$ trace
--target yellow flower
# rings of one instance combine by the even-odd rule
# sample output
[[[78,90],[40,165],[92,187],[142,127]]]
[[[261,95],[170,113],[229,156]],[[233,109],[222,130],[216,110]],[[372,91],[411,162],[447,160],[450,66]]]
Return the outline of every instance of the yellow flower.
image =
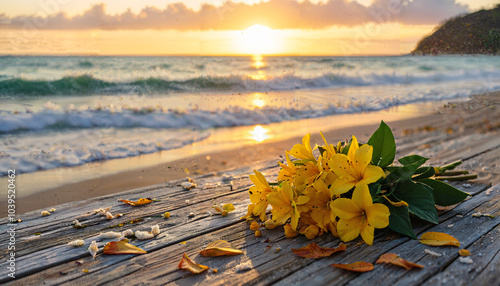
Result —
[[[280,165],[281,169],[278,175],[278,181],[289,181],[291,185],[292,184],[294,183],[294,177],[296,174],[296,168],[294,163],[290,160],[289,154],[290,153],[286,152],[286,157],[287,165],[285,165],[280,162],[277,163]]]
[[[337,224],[337,231],[341,240],[345,242],[350,241],[358,237],[360,233],[364,241],[369,245],[373,245],[374,233],[374,228],[384,228],[388,226],[390,213],[388,207],[382,204],[378,203],[373,204],[372,199],[367,184],[358,185],[353,192],[352,199],[342,198],[335,199],[332,204],[332,208],[336,214],[340,219]]]
[[[302,140],[302,144],[298,144],[294,145],[290,152],[290,154],[296,158],[301,159],[309,159],[315,162],[316,160],[313,154],[312,155],[312,150],[310,144],[310,134],[308,134],[304,136]]]
[[[267,199],[272,207],[272,217],[274,222],[278,225],[282,225],[286,223],[289,218],[291,218],[291,225],[293,230],[296,230],[300,216],[300,212],[298,208],[299,205],[303,205],[309,201],[309,197],[305,196],[298,196],[295,201],[294,191],[288,182],[284,182],[281,188],[276,191],[272,192],[267,195]]]
[[[309,202],[305,205],[309,208],[311,217],[314,221],[320,228],[325,229],[327,225],[331,222],[331,211],[330,206],[331,198],[330,191],[324,181],[318,179],[312,184],[312,188],[309,188],[306,194],[310,198]]]
[[[385,175],[381,167],[369,165],[371,161],[373,152],[373,147],[367,144],[360,147],[358,146],[358,142],[355,136],[353,136],[351,145],[347,156],[343,154],[336,154],[331,157],[329,166],[339,178],[332,185],[333,195],[339,195],[347,192],[354,187],[365,184],[367,185],[376,181]]]
[[[249,190],[250,197],[250,201],[254,204],[253,211],[253,215],[259,216],[262,221],[266,221],[266,211],[268,204],[267,195],[273,191],[273,190],[268,183],[264,176],[258,171],[254,170],[255,174],[249,176],[251,180],[254,184]]]
[[[320,132],[320,134],[325,144],[326,145],[321,146],[322,148],[326,150],[327,151],[323,154],[322,155],[326,158],[328,159],[335,154],[336,154],[335,147],[333,144],[329,144],[324,136],[322,132]]]
[[[297,173],[295,177],[294,178],[294,185],[301,193],[305,188],[305,187],[313,182],[316,177],[320,172],[318,166],[315,162],[309,161],[308,161],[299,166],[295,167],[297,168]]]

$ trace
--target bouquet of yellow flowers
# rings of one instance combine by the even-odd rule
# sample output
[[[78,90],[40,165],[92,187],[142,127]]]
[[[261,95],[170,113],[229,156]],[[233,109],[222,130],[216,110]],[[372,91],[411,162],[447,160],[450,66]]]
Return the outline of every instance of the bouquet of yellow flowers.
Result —
[[[302,144],[296,144],[291,150],[286,152],[286,165],[280,162],[280,170],[277,183],[269,183],[262,174],[257,171],[250,178],[254,184],[249,190],[251,204],[248,208],[248,216],[242,217],[251,221],[255,215],[268,226],[284,225],[285,237],[293,237],[300,233],[311,239],[328,232],[345,242],[353,240],[360,235],[367,244],[373,245],[374,230],[388,227],[397,232],[415,238],[410,221],[410,214],[437,225],[438,217],[435,205],[447,206],[461,202],[469,195],[440,180],[439,177],[459,165],[460,161],[442,167],[422,166],[429,159],[415,154],[398,159],[398,166],[393,164],[396,152],[395,140],[390,128],[382,121],[380,126],[365,144],[359,144],[355,136],[348,142],[340,142],[336,145],[329,144],[323,135],[324,145],[315,147],[319,150],[319,156],[314,156],[310,143],[310,133],[303,137]],[[266,209],[271,206],[272,219],[267,219]],[[293,162],[290,157],[298,159]]]

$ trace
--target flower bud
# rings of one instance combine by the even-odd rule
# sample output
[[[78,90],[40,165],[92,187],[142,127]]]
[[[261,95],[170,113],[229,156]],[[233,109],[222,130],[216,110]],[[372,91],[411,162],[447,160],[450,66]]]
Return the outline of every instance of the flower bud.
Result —
[[[264,224],[265,228],[271,230],[275,228],[276,226],[276,224],[270,219],[268,219]]]
[[[284,230],[286,239],[287,238],[292,238],[296,236],[297,236],[298,232],[294,231],[292,228],[290,224],[286,224],[285,226],[284,224]]]
[[[258,231],[255,231],[255,236],[257,237],[261,237],[262,235],[261,231],[260,230],[256,230]]]
[[[305,230],[301,231],[301,234],[303,234],[309,239],[314,239],[317,235],[318,237],[319,231],[319,227],[315,225],[309,225]]]
[[[260,227],[260,224],[254,221],[254,223],[253,221],[250,225],[250,229],[253,231],[257,231]]]

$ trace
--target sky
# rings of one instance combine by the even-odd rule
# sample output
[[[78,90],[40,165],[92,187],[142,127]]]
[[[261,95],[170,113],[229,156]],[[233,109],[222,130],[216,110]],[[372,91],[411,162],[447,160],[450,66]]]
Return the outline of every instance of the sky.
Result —
[[[289,0],[215,0],[209,1],[189,0],[185,1],[169,0],[138,1],[134,0],[99,0],[87,1],[65,0],[0,0],[0,54],[52,54],[147,55],[226,55],[261,54],[290,55],[366,55],[405,54],[410,52],[421,38],[431,33],[440,22],[457,15],[492,7],[500,2],[491,0],[311,0],[307,1]]]

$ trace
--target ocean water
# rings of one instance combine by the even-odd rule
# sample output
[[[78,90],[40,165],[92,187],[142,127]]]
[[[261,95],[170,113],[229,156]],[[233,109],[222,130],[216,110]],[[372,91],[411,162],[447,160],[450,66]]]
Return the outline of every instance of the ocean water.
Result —
[[[90,162],[135,156],[186,147],[211,137],[219,128],[233,128],[324,117],[332,115],[380,110],[411,103],[465,98],[473,94],[500,89],[500,58],[492,56],[444,56],[428,57],[406,56],[382,57],[96,57],[89,56],[61,57],[24,57],[0,56],[0,176],[6,175],[8,169],[15,168],[18,173],[28,173],[61,167],[82,165]]]

